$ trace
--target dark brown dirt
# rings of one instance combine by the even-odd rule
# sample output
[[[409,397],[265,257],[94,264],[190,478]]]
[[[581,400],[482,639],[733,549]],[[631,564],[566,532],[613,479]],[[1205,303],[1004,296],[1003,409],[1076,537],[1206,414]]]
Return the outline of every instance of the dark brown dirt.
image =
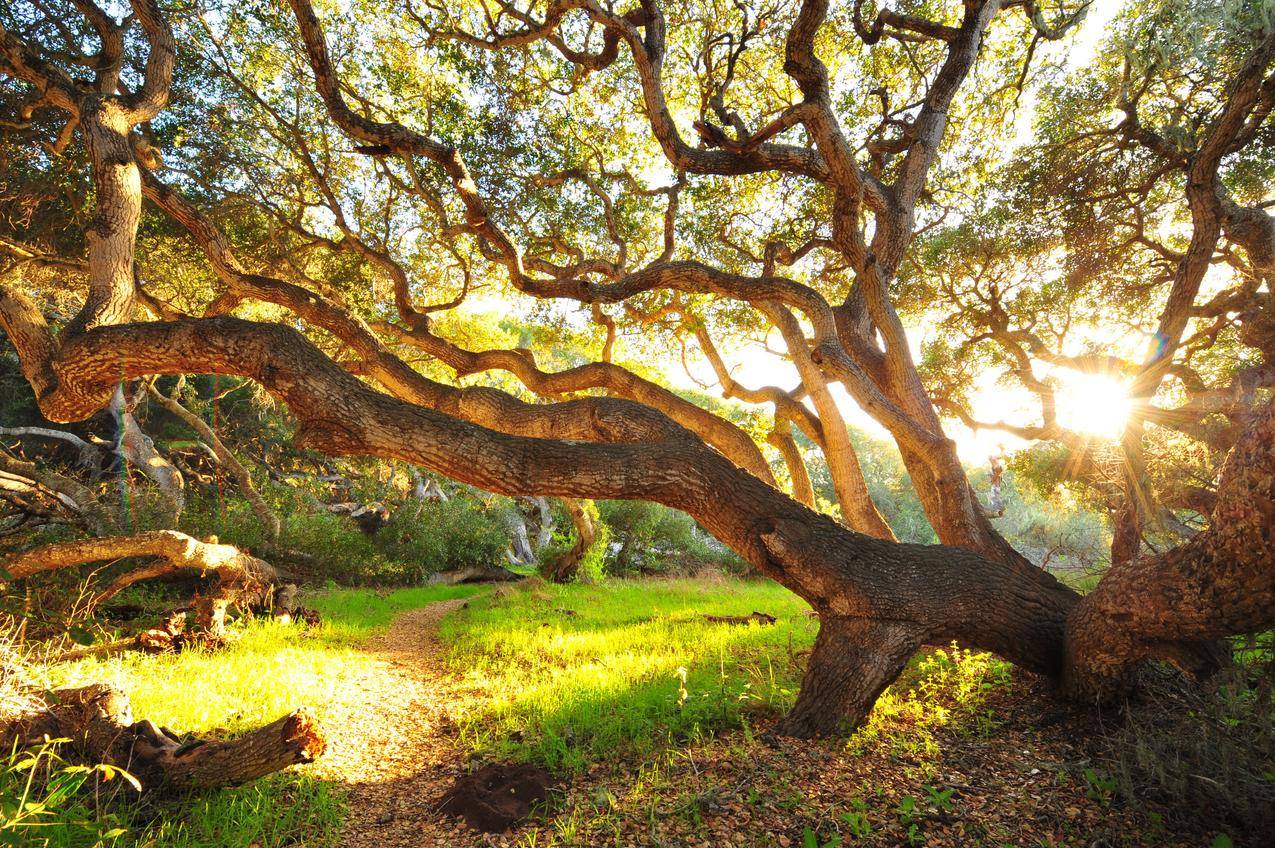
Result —
[[[442,813],[463,818],[472,828],[490,833],[502,832],[528,817],[533,811],[545,805],[553,782],[552,776],[545,770],[531,765],[514,763],[508,764],[495,763],[484,766],[471,774],[461,777],[444,796],[437,808]]]

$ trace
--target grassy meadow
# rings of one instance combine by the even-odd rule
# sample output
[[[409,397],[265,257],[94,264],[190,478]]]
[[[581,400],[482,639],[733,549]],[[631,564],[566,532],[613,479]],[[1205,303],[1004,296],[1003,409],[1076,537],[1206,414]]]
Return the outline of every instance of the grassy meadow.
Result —
[[[795,846],[924,844],[931,829],[957,822],[956,776],[1002,757],[994,779],[1011,781],[970,825],[985,828],[971,844],[1001,845],[1016,832],[1011,787],[1037,737],[1023,737],[1005,711],[1016,686],[1008,665],[989,655],[949,647],[924,649],[879,701],[868,722],[848,739],[795,748],[777,747],[764,730],[793,700],[817,624],[805,603],[775,583],[718,578],[627,581],[557,586],[534,581],[503,587],[427,587],[387,591],[344,589],[310,595],[305,602],[323,615],[316,628],[247,621],[234,644],[214,654],[128,655],[38,668],[47,686],[107,681],[131,693],[137,714],[180,732],[215,737],[234,734],[307,704],[323,721],[327,704],[375,659],[360,647],[404,610],[463,596],[470,601],[441,620],[440,636],[462,696],[453,706],[460,760],[514,760],[543,765],[562,780],[561,792],[537,820],[496,844],[534,848],[633,843],[766,845],[778,822],[798,836]],[[124,811],[96,823],[88,810],[39,832],[52,848],[271,848],[336,846],[346,811],[344,789],[300,768],[246,786]],[[1098,767],[1059,764],[1032,780],[1046,780],[1056,806],[1102,819],[1116,812],[1116,777]],[[756,823],[752,841],[736,842],[714,829],[733,817],[709,814],[729,799]],[[755,610],[776,616],[775,625],[714,623],[704,615],[747,615]],[[727,773],[752,774],[726,783]],[[1048,744],[1066,747],[1066,734]]]
[[[576,771],[619,749],[653,749],[747,724],[750,714],[782,711],[791,705],[800,679],[795,655],[810,648],[818,627],[805,602],[773,582],[675,580],[537,586],[502,590],[479,599],[444,621],[441,634],[452,647],[452,665],[482,695],[460,722],[465,745],[488,756],[532,760],[554,771]],[[704,615],[747,615],[757,610],[778,618],[773,626],[712,623]]]

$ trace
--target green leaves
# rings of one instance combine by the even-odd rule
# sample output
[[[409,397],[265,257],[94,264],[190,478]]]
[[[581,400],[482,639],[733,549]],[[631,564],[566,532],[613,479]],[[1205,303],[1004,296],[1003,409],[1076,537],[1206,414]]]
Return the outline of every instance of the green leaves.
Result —
[[[76,625],[67,629],[67,636],[75,643],[82,646],[90,646],[95,643],[96,637],[94,633],[82,626]]]

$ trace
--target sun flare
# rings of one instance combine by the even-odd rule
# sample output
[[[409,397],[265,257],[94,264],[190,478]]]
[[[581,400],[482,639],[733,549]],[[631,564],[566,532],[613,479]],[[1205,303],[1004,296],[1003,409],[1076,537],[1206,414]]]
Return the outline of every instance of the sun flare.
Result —
[[[1106,375],[1090,374],[1067,374],[1059,376],[1058,403],[1057,418],[1062,427],[1101,438],[1118,439],[1123,430],[1130,411],[1130,402],[1125,384]]]

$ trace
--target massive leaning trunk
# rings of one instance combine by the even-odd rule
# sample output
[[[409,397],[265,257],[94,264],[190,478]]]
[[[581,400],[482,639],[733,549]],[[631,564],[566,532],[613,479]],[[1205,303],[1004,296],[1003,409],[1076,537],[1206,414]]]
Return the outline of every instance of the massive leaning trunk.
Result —
[[[965,549],[901,545],[857,534],[806,508],[734,465],[683,430],[662,441],[593,444],[509,436],[380,394],[347,374],[292,329],[226,317],[96,328],[64,342],[54,369],[61,376],[56,390],[42,397],[42,410],[53,420],[76,420],[91,414],[108,399],[118,379],[157,373],[213,372],[255,378],[299,417],[298,444],[334,454],[367,454],[404,460],[506,495],[539,492],[561,496],[647,499],[685,510],[764,572],[808,599],[825,619],[891,620],[912,635],[881,649],[902,663],[912,641],[956,639],[995,651],[1033,670],[1058,676],[1062,667],[1062,635],[1065,617],[1077,599],[1075,594],[1038,570],[991,563]],[[839,703],[866,709],[880,686],[881,673],[834,677],[848,694]],[[787,729],[803,733],[832,731],[848,717],[807,708]],[[14,308],[22,299],[9,297],[1,311],[7,328],[29,318]],[[880,656],[865,656],[863,662],[882,665]]]
[[[298,444],[334,454],[368,454],[415,463],[479,487],[508,494],[541,492],[559,496],[646,499],[684,510],[764,572],[808,600],[825,621],[836,623],[816,650],[807,679],[811,685],[785,729],[797,733],[831,732],[848,720],[858,720],[918,643],[946,639],[990,650],[1032,670],[1060,679],[1066,666],[1064,631],[1079,597],[1041,570],[991,561],[963,548],[898,544],[857,534],[799,504],[712,451],[685,431],[664,441],[592,444],[528,438],[503,434],[380,394],[346,373],[292,329],[224,318],[101,327],[66,341],[60,354],[62,382],[42,407],[55,420],[83,419],[108,399],[119,376],[202,371],[252,377],[290,407],[299,419]],[[1228,475],[1229,497],[1219,498],[1219,515],[1232,546],[1256,533],[1270,537],[1268,514],[1260,506],[1270,495],[1270,409],[1237,449],[1239,467],[1260,470]],[[1220,630],[1253,630],[1271,621],[1272,544],[1256,545],[1226,585],[1232,593],[1247,585],[1254,597],[1221,618],[1213,631],[1184,631],[1192,640]],[[1176,571],[1201,585],[1227,557],[1202,542],[1169,554]],[[1160,629],[1138,638],[1137,651],[1122,652],[1132,663],[1145,654],[1183,655],[1172,634],[1177,610],[1148,614]],[[1122,610],[1137,604],[1140,588],[1119,580],[1114,590],[1095,592],[1113,611],[1108,633],[1120,631]],[[1070,666],[1084,668],[1087,630],[1079,618]],[[1195,608],[1201,614],[1224,595],[1201,593]],[[850,650],[867,633],[882,638]],[[6,326],[21,317],[5,309]],[[828,712],[829,703],[851,713]]]
[[[1235,633],[1254,631],[1275,621],[1275,402],[1274,398],[1258,410],[1224,465],[1210,528],[1160,556],[1131,559],[1115,563],[1092,593],[1085,597],[1069,618],[1065,685],[1072,693],[1085,698],[1105,698],[1123,688],[1132,667],[1146,656],[1165,655],[1179,663],[1206,671],[1217,656],[1207,642]],[[1197,643],[1182,654],[1184,639]]]

